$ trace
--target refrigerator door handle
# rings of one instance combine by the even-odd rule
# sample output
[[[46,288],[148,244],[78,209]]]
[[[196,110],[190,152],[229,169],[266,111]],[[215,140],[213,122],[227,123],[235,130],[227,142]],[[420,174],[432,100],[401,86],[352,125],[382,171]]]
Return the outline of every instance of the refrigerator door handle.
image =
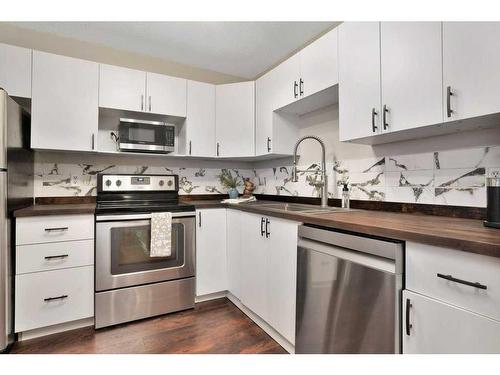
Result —
[[[0,170],[7,170],[7,103],[8,95],[4,90],[0,88]]]

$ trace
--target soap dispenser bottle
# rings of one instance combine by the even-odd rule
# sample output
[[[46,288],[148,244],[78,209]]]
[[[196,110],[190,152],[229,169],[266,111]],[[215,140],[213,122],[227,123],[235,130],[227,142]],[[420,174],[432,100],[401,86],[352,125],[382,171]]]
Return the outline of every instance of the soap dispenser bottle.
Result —
[[[345,183],[343,184],[342,195],[342,208],[349,208],[350,206],[350,202],[349,191],[347,183]]]

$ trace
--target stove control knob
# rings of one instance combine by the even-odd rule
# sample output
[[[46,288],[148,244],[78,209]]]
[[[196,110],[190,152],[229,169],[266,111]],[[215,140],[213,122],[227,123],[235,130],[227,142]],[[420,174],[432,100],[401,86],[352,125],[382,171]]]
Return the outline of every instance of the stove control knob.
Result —
[[[169,187],[172,186],[173,183],[172,180],[168,180],[167,184]]]
[[[120,187],[122,183],[121,180],[117,180],[116,183],[117,186]]]
[[[111,181],[110,180],[106,180],[105,185],[109,187],[111,185]]]
[[[160,180],[159,182],[159,186],[163,187],[164,185],[164,180]]]

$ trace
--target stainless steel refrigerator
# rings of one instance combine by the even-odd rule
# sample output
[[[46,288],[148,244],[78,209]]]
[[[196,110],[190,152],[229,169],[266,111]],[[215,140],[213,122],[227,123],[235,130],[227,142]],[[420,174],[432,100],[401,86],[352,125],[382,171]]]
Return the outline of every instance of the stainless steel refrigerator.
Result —
[[[24,109],[0,87],[0,352],[7,351],[14,339],[13,328],[13,290],[14,286],[13,267],[14,236],[12,215],[14,210],[33,204],[33,183],[34,173],[33,152],[29,149],[30,131],[30,114]]]

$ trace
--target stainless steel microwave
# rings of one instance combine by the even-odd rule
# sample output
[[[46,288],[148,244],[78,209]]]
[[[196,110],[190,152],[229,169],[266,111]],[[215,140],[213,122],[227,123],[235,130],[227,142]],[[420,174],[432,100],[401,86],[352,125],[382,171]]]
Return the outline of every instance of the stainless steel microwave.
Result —
[[[175,151],[175,126],[163,122],[121,118],[119,126],[119,148],[121,151],[136,152],[169,153]]]

